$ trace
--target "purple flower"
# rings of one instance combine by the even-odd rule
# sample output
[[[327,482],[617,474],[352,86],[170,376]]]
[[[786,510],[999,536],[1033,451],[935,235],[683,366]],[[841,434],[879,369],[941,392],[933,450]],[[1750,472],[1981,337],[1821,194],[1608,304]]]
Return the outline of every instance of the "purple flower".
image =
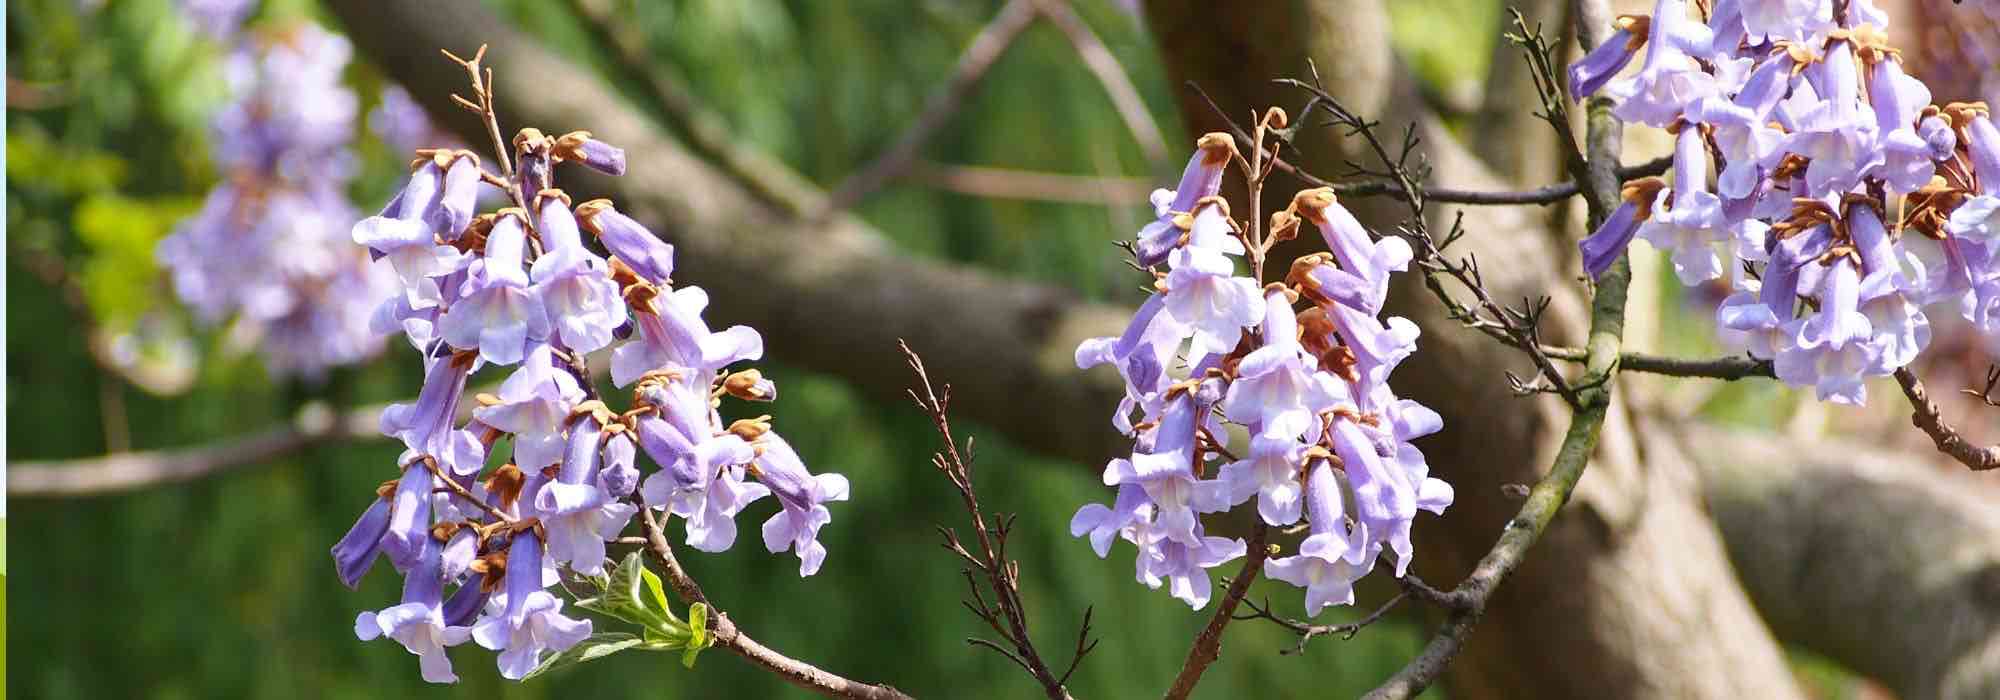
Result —
[[[1360,530],[1348,527],[1340,482],[1326,459],[1316,459],[1307,483],[1311,508],[1311,534],[1300,544],[1299,555],[1274,559],[1265,566],[1269,577],[1307,589],[1306,604],[1308,615],[1316,615],[1328,605],[1351,605],[1354,601],[1353,584],[1371,571],[1381,547],[1381,543],[1365,541]]]
[[[517,464],[526,469],[538,469],[561,461],[564,448],[561,426],[572,410],[585,396],[573,375],[555,366],[552,349],[544,344],[531,348],[519,368],[503,383],[494,403],[474,409],[473,417],[487,425],[513,435],[514,455]]]
[[[1224,465],[1219,474],[1219,480],[1227,485],[1231,504],[1246,502],[1254,495],[1258,501],[1258,513],[1266,524],[1276,527],[1288,526],[1298,521],[1302,510],[1301,465],[1305,462],[1308,446],[1297,439],[1258,435],[1252,437],[1249,456],[1245,459]]]
[[[1883,366],[1881,348],[1870,342],[1874,330],[1868,318],[1858,311],[1861,287],[1858,265],[1850,256],[1835,260],[1821,277],[1821,310],[1812,317],[1792,322],[1794,337],[1792,346],[1779,350],[1774,365],[1778,378],[1793,386],[1814,386],[1820,400],[1856,405],[1866,402],[1863,376],[1885,374],[1892,368]]]
[[[1688,18],[1685,0],[1659,0],[1652,15],[1647,56],[1639,73],[1606,86],[1606,92],[1619,101],[1613,113],[1623,120],[1665,127],[1680,115],[1684,108],[1719,91],[1714,77],[1699,70],[1687,53],[1692,48],[1706,51],[1712,40],[1712,32]]]
[[[1386,237],[1378,241],[1372,240],[1364,227],[1341,205],[1330,187],[1303,191],[1295,196],[1293,204],[1307,220],[1312,221],[1320,230],[1331,252],[1343,270],[1374,285],[1377,291],[1370,295],[1371,300],[1384,298],[1390,272],[1407,270],[1412,254],[1409,244],[1400,238]],[[1362,310],[1372,314],[1380,310],[1378,306]]]
[[[444,616],[442,596],[441,548],[436,540],[426,536],[418,559],[408,573],[401,604],[376,612],[363,612],[356,618],[355,631],[358,638],[367,641],[385,636],[400,642],[411,654],[419,655],[422,677],[430,683],[455,683],[458,679],[443,648],[464,642],[470,635],[468,628],[448,625]]]
[[[1330,409],[1347,398],[1345,390],[1333,376],[1319,372],[1315,362],[1300,346],[1298,326],[1287,291],[1274,287],[1266,295],[1266,317],[1262,327],[1265,344],[1245,357],[1238,366],[1237,375],[1220,407],[1235,420],[1262,426],[1262,435],[1277,438],[1295,438],[1316,422],[1317,413]]]
[[[592,621],[569,618],[560,613],[563,602],[544,590],[541,542],[531,529],[514,533],[507,560],[504,605],[498,612],[491,610],[472,627],[471,638],[481,646],[499,653],[498,666],[502,676],[512,680],[522,679],[539,665],[544,651],[561,652],[589,637],[592,630]]]
[[[639,485],[639,473],[636,464],[637,447],[630,430],[610,435],[603,447],[603,463],[598,476],[598,486],[613,499],[624,499],[635,493]]]
[[[1328,316],[1339,336],[1356,358],[1355,368],[1361,385],[1382,384],[1398,364],[1415,352],[1420,329],[1412,322],[1403,317],[1390,317],[1386,323],[1362,312],[1340,305],[1328,306]]]
[[[438,306],[444,295],[435,279],[463,269],[471,260],[455,248],[440,243],[430,221],[439,217],[431,215],[441,195],[445,173],[434,160],[426,160],[411,176],[406,184],[380,215],[365,219],[355,224],[350,234],[354,242],[368,248],[377,259],[386,258],[402,282],[408,306],[412,309],[422,309]]]
[[[1211,597],[1212,585],[1206,570],[1243,556],[1247,547],[1243,540],[1206,536],[1197,521],[1192,541],[1179,539],[1142,520],[1132,527],[1132,539],[1141,551],[1136,563],[1137,579],[1152,589],[1167,583],[1171,595],[1186,602],[1194,609],[1202,609]]]
[[[1199,543],[1196,533],[1197,514],[1226,510],[1230,504],[1227,483],[1197,478],[1195,461],[1201,456],[1198,434],[1214,398],[1208,395],[1216,391],[1191,382],[1169,390],[1164,409],[1155,428],[1150,451],[1133,454],[1130,460],[1113,459],[1103,473],[1104,484],[1114,486],[1129,483],[1139,484],[1152,504],[1159,534],[1191,545]]]
[[[487,236],[484,256],[474,262],[463,288],[462,297],[445,312],[438,322],[439,332],[448,343],[461,350],[477,350],[483,359],[498,364],[513,364],[522,360],[531,344],[544,341],[550,337],[551,325],[545,307],[530,284],[523,266],[526,237],[526,229],[519,210],[502,213]]]
[[[700,551],[724,552],[733,545],[737,532],[734,517],[748,504],[770,493],[764,485],[745,482],[745,466],[757,457],[755,449],[738,434],[714,430],[712,412],[701,389],[679,381],[658,382],[649,402],[653,411],[636,416],[633,431],[647,455],[662,468],[644,480],[640,492],[647,505],[686,519],[687,543]]]
[[[1193,213],[1200,202],[1219,193],[1221,180],[1228,162],[1236,153],[1234,140],[1227,133],[1208,133],[1198,139],[1195,151],[1185,168],[1180,182],[1174,191],[1156,190],[1151,197],[1157,219],[1140,229],[1133,249],[1139,265],[1149,267],[1165,262],[1169,254],[1178,247],[1181,237],[1189,231],[1178,222],[1179,215]]]
[[[1165,279],[1165,310],[1174,321],[1190,328],[1193,342],[1187,356],[1196,358],[1233,349],[1242,336],[1243,328],[1257,323],[1264,312],[1264,302],[1255,280],[1234,276],[1234,265],[1223,253],[1204,248],[1184,247],[1174,251],[1170,257],[1171,271]]]
[[[754,442],[758,450],[752,473],[780,502],[782,509],[765,522],[762,532],[765,545],[770,552],[777,553],[792,549],[800,559],[800,577],[809,576],[819,571],[827,550],[817,540],[818,530],[832,519],[823,502],[848,500],[849,484],[843,475],[830,473],[815,475],[808,472],[803,462],[787,443],[774,432],[766,432]]]
[[[670,282],[674,267],[673,246],[661,240],[636,221],[616,210],[609,200],[598,199],[585,202],[576,207],[575,214],[584,229],[594,235],[616,259],[632,270],[642,279],[654,285],[664,285]]]
[[[625,173],[626,163],[624,150],[597,140],[587,131],[574,131],[557,138],[554,145],[554,155],[563,160],[580,163],[608,175],[621,176]]]
[[[627,310],[617,283],[610,278],[606,262],[583,246],[574,217],[567,205],[567,197],[559,190],[544,190],[539,196],[538,229],[544,248],[542,255],[533,262],[530,274],[547,316],[554,326],[552,339],[574,352],[588,353],[607,346],[612,342],[615,329],[627,321]]]
[[[468,353],[457,353],[430,360],[424,384],[415,404],[393,404],[382,411],[379,428],[383,434],[402,440],[405,446],[419,454],[442,458],[453,453],[454,430],[453,425],[467,379],[478,368],[478,358]]]
[[[1627,15],[1616,19],[1617,32],[1567,69],[1567,81],[1569,93],[1572,100],[1579,101],[1597,92],[1628,64],[1647,40],[1650,27],[1650,17]]]
[[[1114,425],[1123,433],[1130,435],[1134,429],[1130,417],[1134,409],[1143,409],[1149,413],[1157,409],[1158,395],[1173,382],[1167,370],[1188,333],[1187,328],[1162,311],[1165,307],[1165,296],[1152,294],[1139,309],[1121,336],[1088,339],[1080,344],[1074,354],[1078,369],[1087,369],[1101,364],[1112,363],[1125,381],[1126,395],[1114,416]]]
[[[1401,464],[1385,462],[1377,452],[1376,445],[1355,421],[1342,419],[1333,421],[1332,440],[1336,453],[1343,462],[1353,491],[1355,506],[1354,516],[1362,539],[1371,543],[1385,544],[1397,555],[1396,576],[1403,576],[1411,557],[1410,528],[1418,507],[1419,484],[1413,484]]]
[[[1640,226],[1637,235],[1656,248],[1671,252],[1676,273],[1684,284],[1693,285],[1718,276],[1725,270],[1713,244],[1729,240],[1731,235],[1718,198],[1706,190],[1707,164],[1706,148],[1697,129],[1690,126],[1683,129],[1676,142],[1674,187],[1655,199],[1653,212]]]
[[[555,563],[568,565],[579,573],[592,576],[602,571],[606,559],[604,543],[615,538],[637,511],[635,506],[615,499],[600,489],[598,483],[602,429],[601,417],[585,413],[571,422],[566,454],[554,481],[545,484],[536,492],[534,505],[547,532],[547,555]]]
[[[1852,42],[1840,41],[1830,47],[1824,60],[1807,68],[1806,76],[1827,89],[1820,102],[1798,117],[1797,128],[1786,141],[1782,150],[1809,158],[1806,178],[1810,193],[1844,192],[1853,188],[1865,173],[1882,164],[1883,152],[1873,147],[1879,135],[1874,116],[1862,113],[1858,95],[1858,80]]]
[[[1640,227],[1652,213],[1655,201],[1665,184],[1657,178],[1643,178],[1626,184],[1621,191],[1622,202],[1595,231],[1580,242],[1579,247],[1586,272],[1594,279],[1602,275],[1624,252]]]
[[[378,495],[350,529],[331,549],[340,581],[350,589],[356,588],[359,581],[372,567],[380,552],[380,543],[390,524],[391,502],[386,495]]]
[[[1928,184],[1935,171],[1936,154],[1929,140],[1917,132],[1918,117],[1931,100],[1931,92],[1922,82],[1904,73],[1899,61],[1887,56],[1875,56],[1869,82],[1869,97],[1874,110],[1884,158],[1878,172],[1890,189],[1897,193],[1912,193]]]
[[[1118,486],[1113,506],[1109,507],[1094,503],[1083,506],[1073,515],[1070,530],[1073,537],[1088,536],[1094,550],[1101,559],[1108,556],[1113,537],[1125,532],[1136,523],[1150,516],[1151,506],[1142,486],[1136,483],[1129,483]]]
[[[624,386],[655,370],[672,367],[682,370],[687,378],[706,377],[734,362],[760,359],[764,353],[761,334],[746,326],[735,326],[719,333],[711,332],[701,316],[708,303],[708,296],[701,288],[689,286],[653,297],[646,303],[634,303],[633,312],[639,337],[614,349],[611,368],[614,384]]]

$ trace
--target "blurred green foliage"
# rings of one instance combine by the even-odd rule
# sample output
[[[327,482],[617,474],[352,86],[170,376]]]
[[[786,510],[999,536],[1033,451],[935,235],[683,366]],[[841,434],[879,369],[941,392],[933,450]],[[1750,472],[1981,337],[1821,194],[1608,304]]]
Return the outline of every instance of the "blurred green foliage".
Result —
[[[689,671],[672,655],[626,653],[520,685],[499,680],[490,653],[468,645],[453,652],[464,688],[424,686],[411,656],[392,643],[353,640],[353,615],[395,601],[398,581],[378,570],[354,593],[338,586],[325,553],[393,469],[394,445],[372,442],[321,449],[198,482],[91,500],[12,502],[21,565],[9,593],[33,604],[13,611],[15,662],[6,690],[20,697],[394,697],[474,694],[499,697],[767,697],[799,694],[726,653],[707,654]],[[175,311],[150,249],[212,184],[205,119],[222,97],[217,60],[224,48],[192,32],[167,0],[16,0],[8,4],[8,74],[44,99],[8,105],[8,248],[56,255],[77,276],[93,318],[111,325]],[[840,380],[778,366],[765,369],[785,390],[776,423],[816,470],[845,472],[856,487],[822,537],[832,553],[819,576],[801,581],[793,557],[764,554],[753,530],[727,555],[687,554],[688,563],[731,617],[767,644],[856,678],[883,680],[925,697],[1023,697],[1034,685],[1005,659],[963,643],[980,625],[959,606],[965,583],[932,526],[964,526],[949,485],[927,465],[934,439],[927,421],[906,405],[872,403]],[[675,72],[742,135],[823,185],[833,184],[894,140],[998,2],[678,0],[636,3],[624,18],[644,29],[659,69]],[[8,459],[79,457],[104,453],[117,426],[141,449],[196,444],[272,425],[310,397],[344,405],[406,398],[421,382],[413,353],[397,343],[381,361],[314,386],[273,383],[254,359],[214,352],[218,328],[199,329],[206,352],[197,383],[183,395],[159,398],[134,389],[92,363],[80,318],[49,285],[8,255]],[[1038,457],[967,421],[961,427],[979,437],[982,496],[990,509],[1020,514],[1015,543],[1036,638],[1051,658],[1064,659],[1087,606],[1104,641],[1072,680],[1080,697],[1124,697],[1159,692],[1207,615],[1134,583],[1128,545],[1102,561],[1066,533],[1069,516],[1082,502],[1108,499],[1094,467]],[[1177,164],[1146,164],[1097,84],[1056,31],[1038,26],[1008,52],[924,157],[941,162],[1089,174],[1170,176]],[[883,191],[859,209],[905,250],[1122,299],[1133,282],[1108,243],[1136,229],[1146,206],[1104,207],[978,199],[902,184]],[[1203,688],[1207,697],[1262,696],[1274,688],[1310,689],[1312,696],[1352,697],[1408,658],[1420,640],[1414,623],[1397,619],[1370,628],[1354,641],[1316,640],[1307,660],[1276,655],[1292,639],[1271,625],[1239,624]],[[1105,0],[1078,8],[1126,66],[1167,134],[1177,134],[1169,85],[1139,21]],[[543,40],[589,65],[603,64],[560,2],[495,1]],[[369,140],[354,194],[365,210],[393,190],[401,156]],[[349,74],[367,110],[382,79],[362,58]],[[267,2],[259,22],[316,15],[309,2]],[[1279,609],[1300,612],[1296,589],[1272,588]],[[765,502],[740,521],[750,529],[770,512]]]

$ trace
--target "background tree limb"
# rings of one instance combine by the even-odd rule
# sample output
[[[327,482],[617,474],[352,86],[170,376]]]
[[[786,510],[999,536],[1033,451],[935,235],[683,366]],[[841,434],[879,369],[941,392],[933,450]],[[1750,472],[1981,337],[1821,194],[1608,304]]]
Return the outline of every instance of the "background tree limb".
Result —
[[[1121,439],[1105,417],[1122,393],[1114,372],[1080,374],[1073,366],[1073,348],[1085,337],[1117,333],[1128,311],[1084,302],[1071,290],[1006,280],[972,267],[900,257],[872,228],[851,215],[808,223],[759,198],[733,174],[719,170],[672,139],[582,69],[554,55],[480,6],[467,0],[413,3],[378,0],[332,0],[326,4],[346,25],[359,50],[406,87],[448,128],[473,135],[478,125],[445,102],[463,78],[456,66],[438,56],[436,50],[491,44],[486,62],[494,67],[500,115],[509,128],[533,124],[550,131],[585,128],[628,151],[629,171],[623,178],[601,178],[574,168],[563,175],[575,199],[606,195],[679,248],[681,281],[706,287],[712,300],[710,317],[760,328],[774,359],[842,376],[881,399],[896,400],[906,372],[893,343],[898,336],[926,349],[932,372],[954,378],[956,407],[964,416],[985,422],[1039,450],[1097,464],[1116,452]]]

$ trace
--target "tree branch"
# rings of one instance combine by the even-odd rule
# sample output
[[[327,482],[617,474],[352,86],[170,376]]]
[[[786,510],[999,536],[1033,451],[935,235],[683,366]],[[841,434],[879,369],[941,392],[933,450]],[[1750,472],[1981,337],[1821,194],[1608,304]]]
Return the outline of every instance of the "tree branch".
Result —
[[[891,180],[905,173],[914,162],[922,146],[955,115],[978,82],[1013,42],[1038,16],[1035,0],[1010,0],[973,39],[962,54],[950,77],[930,98],[917,118],[888,149],[841,182],[827,200],[825,214],[850,208]]]
[[[1135,87],[1116,59],[1102,41],[1065,0],[1035,0],[1039,13],[1053,24],[1067,38],[1089,69],[1104,87],[1116,110],[1153,168],[1157,171],[1167,159],[1167,144],[1161,132]]]
[[[381,438],[378,428],[381,405],[336,415],[323,404],[310,404],[289,424],[242,437],[194,447],[121,453],[85,459],[16,462],[7,466],[6,492],[9,498],[74,497],[106,495],[190,480],[276,459],[312,447],[345,440]]]
[[[1237,575],[1229,581],[1228,589],[1210,620],[1198,634],[1181,669],[1164,697],[1170,700],[1184,700],[1189,696],[1207,668],[1219,658],[1222,633],[1234,618],[1237,607],[1244,599],[1251,584],[1261,572],[1269,553],[1266,543],[1268,528],[1260,519],[1255,523],[1247,540],[1245,561]]]
[[[1912,423],[1932,439],[1937,449],[1974,471],[1990,470],[2000,466],[2000,445],[1980,446],[1968,441],[1956,431],[1942,415],[1939,406],[1929,399],[1924,385],[1910,369],[1902,367],[1893,374],[1913,407]]]
[[[789,657],[763,645],[747,635],[725,614],[706,598],[699,585],[680,565],[651,508],[641,508],[642,523],[649,549],[666,574],[669,585],[688,603],[704,603],[714,612],[709,629],[716,645],[782,678],[796,687],[828,697],[870,700],[910,700],[910,696],[892,687],[851,680]]]
[[[1635,372],[1687,378],[1707,378],[1731,381],[1747,378],[1775,378],[1772,362],[1747,356],[1732,356],[1702,359],[1669,357],[1635,352],[1621,352],[1617,361],[1621,372]],[[1585,362],[1588,354],[1586,349],[1543,345],[1541,351],[1552,358],[1575,362]]]
[[[760,199],[795,217],[824,208],[827,197],[816,186],[764,152],[735,141],[724,117],[703,106],[669,69],[651,59],[645,38],[634,24],[621,17],[609,0],[567,0],[572,11],[595,40],[610,55],[611,63],[625,81],[638,87],[651,108],[667,119],[699,154],[729,174]]]
[[[976,166],[945,165],[919,161],[911,167],[910,177],[926,186],[978,197],[1048,201],[1125,207],[1144,202],[1157,184],[1146,178],[1106,177],[1037,172]]]

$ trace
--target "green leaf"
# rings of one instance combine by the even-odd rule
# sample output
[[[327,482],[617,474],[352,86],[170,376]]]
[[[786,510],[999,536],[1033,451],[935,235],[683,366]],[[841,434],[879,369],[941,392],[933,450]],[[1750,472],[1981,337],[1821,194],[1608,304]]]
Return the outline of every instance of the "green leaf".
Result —
[[[596,634],[560,653],[550,657],[523,678],[524,681],[554,670],[565,668],[600,658],[644,644],[645,640],[628,633],[613,632]]]
[[[708,605],[697,602],[690,605],[688,625],[689,632],[682,660],[684,667],[693,669],[698,653],[714,643],[714,639],[707,632]]]
[[[671,610],[668,599],[664,591],[664,587],[661,578],[649,569],[642,567],[640,573],[656,604],[660,610],[667,611]]]
[[[639,553],[635,551],[630,554],[613,569],[604,585],[600,596],[577,601],[578,607],[612,616],[648,629],[658,631],[661,638],[677,645],[687,638],[686,625],[673,614],[667,604],[657,576],[647,570]]]

